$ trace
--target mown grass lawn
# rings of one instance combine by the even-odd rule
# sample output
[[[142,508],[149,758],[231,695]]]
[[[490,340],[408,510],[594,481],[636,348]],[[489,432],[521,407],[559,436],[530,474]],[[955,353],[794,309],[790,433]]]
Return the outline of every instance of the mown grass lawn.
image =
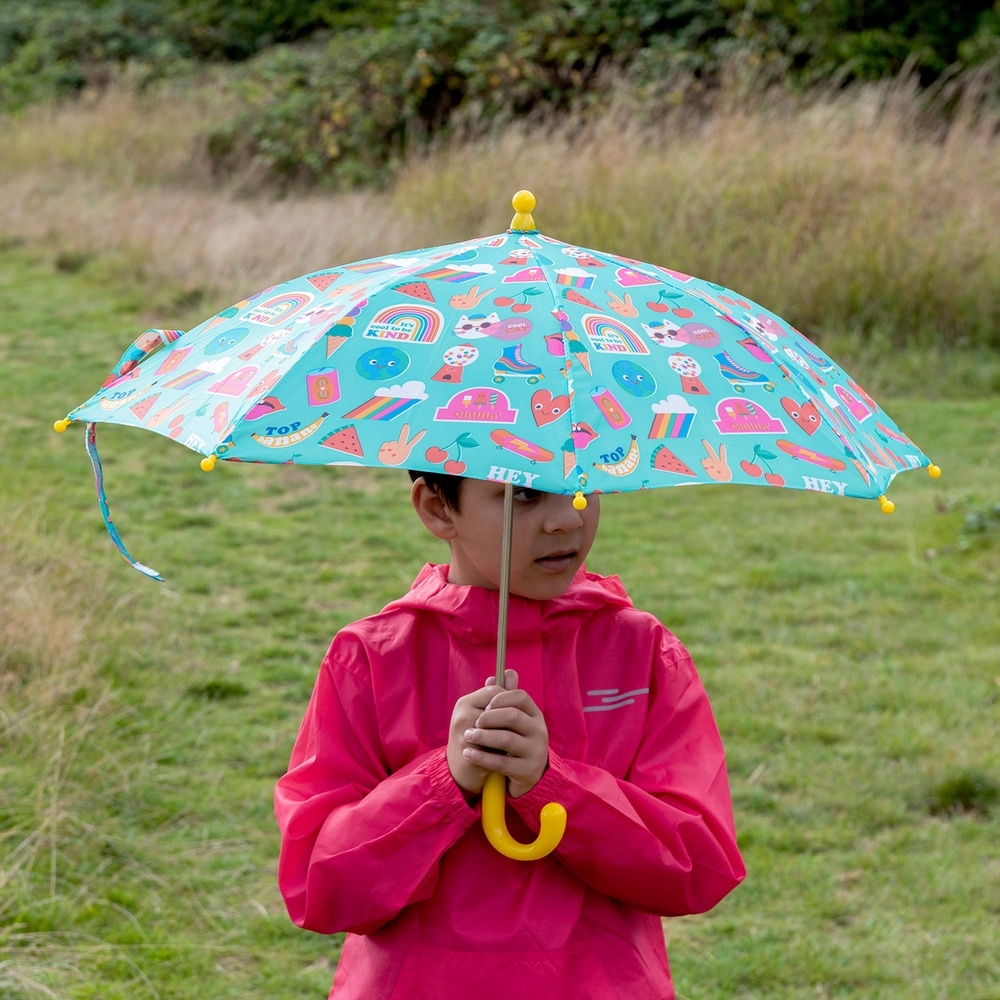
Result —
[[[445,550],[417,527],[402,472],[225,465],[206,477],[193,453],[154,435],[107,427],[99,433],[112,511],[133,555],[164,573],[166,585],[149,583],[122,563],[104,534],[79,427],[57,437],[50,424],[89,395],[143,326],[193,323],[213,307],[186,316],[174,292],[113,257],[69,259],[10,245],[0,253],[0,392],[4,402],[0,526],[0,996],[91,998],[319,998],[328,990],[339,942],[297,931],[288,921],[273,883],[278,838],[271,814],[272,783],[282,772],[322,654],[335,629],[398,596],[424,561],[445,559]],[[968,356],[937,359],[934,399],[925,399],[920,378],[882,404],[946,472],[939,482],[911,472],[892,485],[897,513],[886,519],[876,505],[784,491],[727,487],[656,491],[607,498],[590,569],[621,574],[636,603],[659,615],[691,648],[711,695],[726,746],[748,881],[711,914],[667,923],[678,992],[688,998],[995,999],[1000,981],[997,728],[1000,681],[997,581],[1000,570],[1000,397],[947,392],[948,366],[968,370]]]

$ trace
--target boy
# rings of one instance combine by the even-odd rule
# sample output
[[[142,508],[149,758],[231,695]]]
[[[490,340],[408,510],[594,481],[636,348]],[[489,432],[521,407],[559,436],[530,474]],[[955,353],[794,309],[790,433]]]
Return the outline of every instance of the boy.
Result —
[[[634,608],[618,580],[586,573],[582,567],[597,532],[600,504],[597,495],[579,512],[570,498],[521,488],[515,495],[505,691],[493,685],[504,485],[411,471],[413,507],[429,531],[450,544],[449,564],[423,567],[408,595],[338,633],[325,659],[286,774],[277,784],[276,813],[283,834],[278,880],[293,921],[320,933],[349,931],[330,997],[375,1000],[550,998],[554,1000],[670,1000],[673,996],[660,916],[707,911],[741,881],[745,872],[736,842],[723,750],[704,690],[685,649],[655,618]],[[535,862],[511,861],[491,848],[480,825],[479,794],[489,771],[508,776],[507,828],[519,842],[535,840],[541,806],[555,800],[568,810],[567,832],[553,853]]]

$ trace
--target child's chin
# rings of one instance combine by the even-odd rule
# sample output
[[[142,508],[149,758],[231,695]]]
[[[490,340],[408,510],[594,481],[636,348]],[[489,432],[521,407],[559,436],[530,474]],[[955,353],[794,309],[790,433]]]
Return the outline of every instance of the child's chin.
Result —
[[[575,565],[560,573],[538,573],[531,581],[512,581],[511,592],[518,596],[535,600],[546,600],[556,598],[566,591],[570,585],[575,574]]]

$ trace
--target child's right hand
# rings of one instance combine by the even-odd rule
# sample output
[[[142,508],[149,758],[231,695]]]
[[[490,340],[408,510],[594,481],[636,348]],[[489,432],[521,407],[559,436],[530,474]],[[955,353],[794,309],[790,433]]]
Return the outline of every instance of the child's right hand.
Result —
[[[505,690],[488,680],[486,686],[459,699],[453,711],[447,749],[447,760],[454,780],[468,796],[480,794],[490,771],[498,770],[510,779],[510,791],[514,798],[529,791],[541,777],[548,765],[548,734],[542,714],[526,692],[517,690],[517,673],[513,670],[507,670]],[[506,748],[500,755],[490,754],[485,746],[488,741]],[[469,732],[477,733],[484,743],[470,742],[466,737]],[[497,717],[497,721],[490,721],[490,709]],[[501,694],[500,705],[492,704]],[[474,759],[488,766],[481,766]]]

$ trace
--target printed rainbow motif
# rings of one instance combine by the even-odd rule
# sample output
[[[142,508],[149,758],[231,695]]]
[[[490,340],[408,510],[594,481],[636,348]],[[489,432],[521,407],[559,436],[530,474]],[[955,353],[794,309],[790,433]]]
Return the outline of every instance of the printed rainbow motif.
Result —
[[[246,321],[270,325],[275,325],[281,322],[291,315],[298,312],[313,300],[313,296],[307,292],[297,292],[293,291],[270,298],[264,302],[255,304],[247,315],[241,318]]]
[[[419,344],[432,344],[439,338],[443,325],[443,316],[434,308],[406,303],[401,303],[381,309],[370,322],[364,334],[366,338],[382,339]]]
[[[397,269],[397,264],[383,259],[344,265],[344,269],[359,274],[372,274]]]
[[[345,414],[345,418],[354,419],[366,419],[382,421],[388,421],[403,413],[420,402],[420,398],[395,397],[390,396],[375,396]]]
[[[694,410],[680,412],[655,412],[648,436],[650,440],[669,438],[686,438],[689,434],[696,414]]]
[[[602,353],[649,355],[649,349],[637,334],[624,323],[605,315],[590,313],[583,317],[582,324],[594,351]]]
[[[473,268],[458,268],[446,266],[422,272],[417,277],[427,280],[438,280],[456,283],[482,277],[489,272],[477,270]]]
[[[595,281],[595,277],[580,270],[566,269],[556,269],[556,284],[562,286],[568,286],[587,290],[592,287]]]
[[[190,388],[213,374],[210,370],[196,368],[179,375],[163,383],[163,388],[176,389],[181,390]]]

